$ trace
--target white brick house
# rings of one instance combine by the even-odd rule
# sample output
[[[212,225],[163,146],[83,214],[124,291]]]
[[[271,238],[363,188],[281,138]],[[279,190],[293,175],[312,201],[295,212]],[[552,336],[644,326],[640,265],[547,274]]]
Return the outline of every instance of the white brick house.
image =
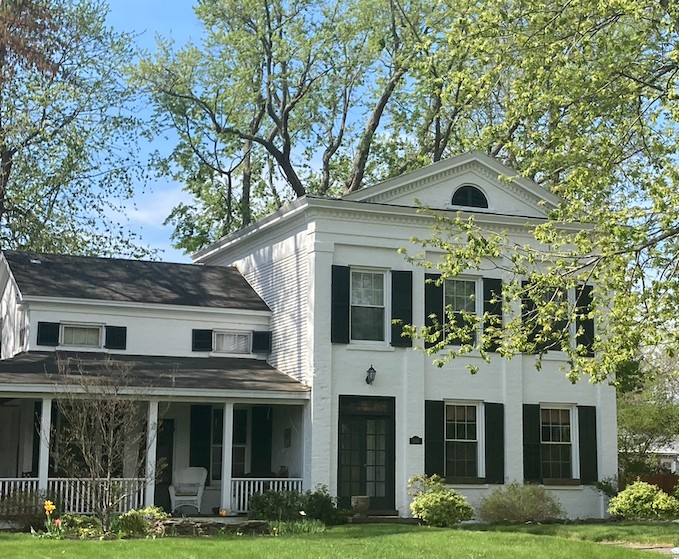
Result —
[[[475,505],[498,484],[513,480],[544,483],[564,504],[570,517],[596,517],[604,515],[604,500],[591,483],[617,474],[616,414],[614,389],[606,384],[592,385],[585,380],[572,385],[559,370],[565,359],[561,351],[549,351],[540,373],[534,369],[535,356],[523,355],[506,362],[496,354],[489,365],[475,355],[460,358],[439,369],[424,352],[413,348],[390,321],[396,317],[420,326],[445,303],[475,300],[477,313],[482,314],[488,291],[499,290],[503,276],[498,264],[440,287],[426,282],[425,270],[409,263],[396,251],[403,247],[417,252],[408,239],[427,237],[433,220],[417,212],[415,198],[430,208],[471,213],[486,227],[505,232],[520,245],[532,242],[526,226],[539,222],[558,200],[535,183],[522,179],[507,182],[498,178],[516,173],[482,153],[469,153],[336,199],[305,196],[257,223],[228,236],[194,255],[196,263],[236,266],[272,311],[273,348],[268,362],[312,388],[305,432],[304,477],[307,488],[323,482],[348,506],[350,495],[370,494],[372,509],[393,510],[408,516],[407,478],[424,472],[441,474]],[[366,383],[366,371],[372,367],[376,372],[375,381]],[[465,366],[470,362],[480,368],[472,377]],[[593,325],[583,324],[589,333]]]
[[[535,356],[521,355],[508,362],[495,354],[489,365],[474,353],[440,368],[391,322],[395,318],[421,326],[431,313],[442,314],[443,304],[471,305],[474,312],[501,312],[488,293],[500,291],[503,278],[498,262],[439,287],[427,280],[425,270],[407,262],[397,249],[414,249],[409,238],[429,236],[432,219],[417,212],[415,199],[434,209],[474,213],[477,222],[504,232],[521,245],[532,242],[527,227],[542,220],[556,198],[526,179],[505,182],[497,178],[513,172],[485,154],[469,153],[336,199],[307,196],[193,255],[198,266],[6,252],[0,263],[2,358],[0,362],[0,495],[19,489],[55,489],[67,483],[50,457],[48,434],[56,421],[51,404],[65,388],[55,378],[58,354],[94,362],[106,355],[128,362],[148,387],[146,423],[149,428],[145,472],[122,471],[122,478],[141,485],[134,504],[165,503],[171,471],[187,465],[203,465],[210,470],[202,513],[218,507],[244,513],[249,492],[263,487],[305,489],[324,483],[348,507],[351,495],[370,495],[372,510],[409,515],[406,482],[411,475],[439,473],[475,505],[496,486],[514,480],[544,483],[563,503],[570,517],[603,517],[604,500],[591,483],[617,474],[615,393],[608,384],[570,383],[559,369],[565,358],[560,351],[548,351],[540,373],[534,369]],[[159,457],[171,460],[167,477],[153,481],[153,467]],[[466,371],[468,362],[480,368],[475,376]],[[159,419],[159,406],[169,408]]]

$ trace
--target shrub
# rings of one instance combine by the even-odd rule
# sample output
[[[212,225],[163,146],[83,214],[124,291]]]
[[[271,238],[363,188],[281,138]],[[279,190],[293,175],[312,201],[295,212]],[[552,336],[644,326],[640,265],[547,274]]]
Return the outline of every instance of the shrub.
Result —
[[[287,522],[305,519],[318,520],[327,525],[340,524],[344,518],[338,511],[336,507],[336,500],[329,492],[327,487],[320,485],[313,491],[309,490],[304,493],[294,492],[277,492],[269,491],[252,495],[250,499],[250,509],[248,517],[252,519],[259,519],[271,521]]]
[[[667,494],[656,486],[642,481],[638,480],[629,485],[610,501],[608,512],[613,516],[626,519],[669,519],[679,517],[679,500]]]
[[[302,494],[294,491],[283,491],[279,492],[271,491],[264,491],[266,492],[253,494],[250,498],[249,502],[250,508],[248,515],[249,519],[256,519],[274,521],[291,521],[301,519],[300,511],[303,510]]]
[[[445,486],[443,478],[436,475],[429,477],[422,475],[409,478],[408,485],[409,494],[414,497],[409,507],[414,517],[420,519],[429,525],[440,527],[449,527],[463,520],[470,520],[473,515],[473,510],[464,496]]]
[[[133,509],[118,516],[113,522],[112,527],[112,531],[117,533],[122,537],[144,537],[151,534],[157,521],[167,519],[168,515],[163,509],[154,506],[150,506],[143,509]]]
[[[302,502],[302,510],[305,512],[306,518],[318,520],[327,525],[334,525],[346,522],[346,515],[342,515],[337,508],[337,500],[329,492],[327,487],[323,485],[318,485],[314,491],[309,490],[303,495]]]
[[[514,482],[496,489],[486,498],[482,501],[479,510],[479,515],[483,520],[491,522],[540,522],[563,518],[565,513],[559,501],[541,486],[530,484],[525,485]]]

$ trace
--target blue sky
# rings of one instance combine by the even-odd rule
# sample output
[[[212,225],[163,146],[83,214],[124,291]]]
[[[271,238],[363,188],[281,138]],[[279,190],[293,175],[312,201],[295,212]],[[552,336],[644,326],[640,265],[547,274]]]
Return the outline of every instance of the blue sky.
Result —
[[[194,2],[184,0],[109,0],[110,12],[107,20],[110,26],[119,31],[132,32],[138,35],[136,41],[138,46],[151,51],[155,50],[155,35],[173,38],[177,46],[184,44],[190,39],[199,40],[201,33],[201,27],[193,12]],[[172,228],[162,225],[174,206],[181,201],[187,201],[188,197],[181,189],[181,185],[165,180],[159,180],[148,184],[147,192],[138,195],[128,207],[127,216],[130,229],[141,236],[142,244],[161,250],[159,257],[164,261],[189,262],[190,258],[181,251],[172,248],[170,238]],[[170,147],[159,141],[149,146],[149,151],[155,148],[162,150]]]

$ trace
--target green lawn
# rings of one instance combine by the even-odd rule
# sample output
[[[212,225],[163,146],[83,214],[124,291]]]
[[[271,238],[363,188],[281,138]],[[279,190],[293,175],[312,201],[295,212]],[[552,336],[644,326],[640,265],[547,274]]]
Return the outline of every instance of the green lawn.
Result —
[[[81,541],[37,540],[28,535],[0,533],[0,559],[64,558],[69,559],[125,559],[140,558],[157,559],[264,558],[279,559],[368,557],[373,558],[401,558],[432,557],[525,559],[556,558],[619,559],[644,557],[654,559],[647,552],[594,543],[605,539],[617,541],[671,543],[679,541],[679,526],[670,524],[640,525],[608,524],[604,525],[566,526],[561,525],[475,528],[449,530],[399,525],[350,525],[332,528],[321,534],[281,537],[241,536],[209,538],[166,538],[153,540]]]
[[[679,524],[671,522],[645,523],[645,524],[626,522],[608,522],[600,524],[564,524],[498,525],[459,527],[463,530],[512,533],[520,533],[596,542],[630,542],[648,544],[664,544],[679,546]]]

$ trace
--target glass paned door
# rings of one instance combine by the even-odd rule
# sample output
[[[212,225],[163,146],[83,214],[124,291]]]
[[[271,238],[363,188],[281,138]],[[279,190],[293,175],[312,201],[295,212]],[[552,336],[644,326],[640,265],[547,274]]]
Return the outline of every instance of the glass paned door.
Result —
[[[365,399],[359,403],[356,396],[340,398],[339,446],[338,467],[338,493],[341,508],[351,507],[351,497],[357,495],[366,495],[371,497],[371,510],[394,510],[394,412],[393,399],[383,398],[387,406],[376,406],[366,405]]]

